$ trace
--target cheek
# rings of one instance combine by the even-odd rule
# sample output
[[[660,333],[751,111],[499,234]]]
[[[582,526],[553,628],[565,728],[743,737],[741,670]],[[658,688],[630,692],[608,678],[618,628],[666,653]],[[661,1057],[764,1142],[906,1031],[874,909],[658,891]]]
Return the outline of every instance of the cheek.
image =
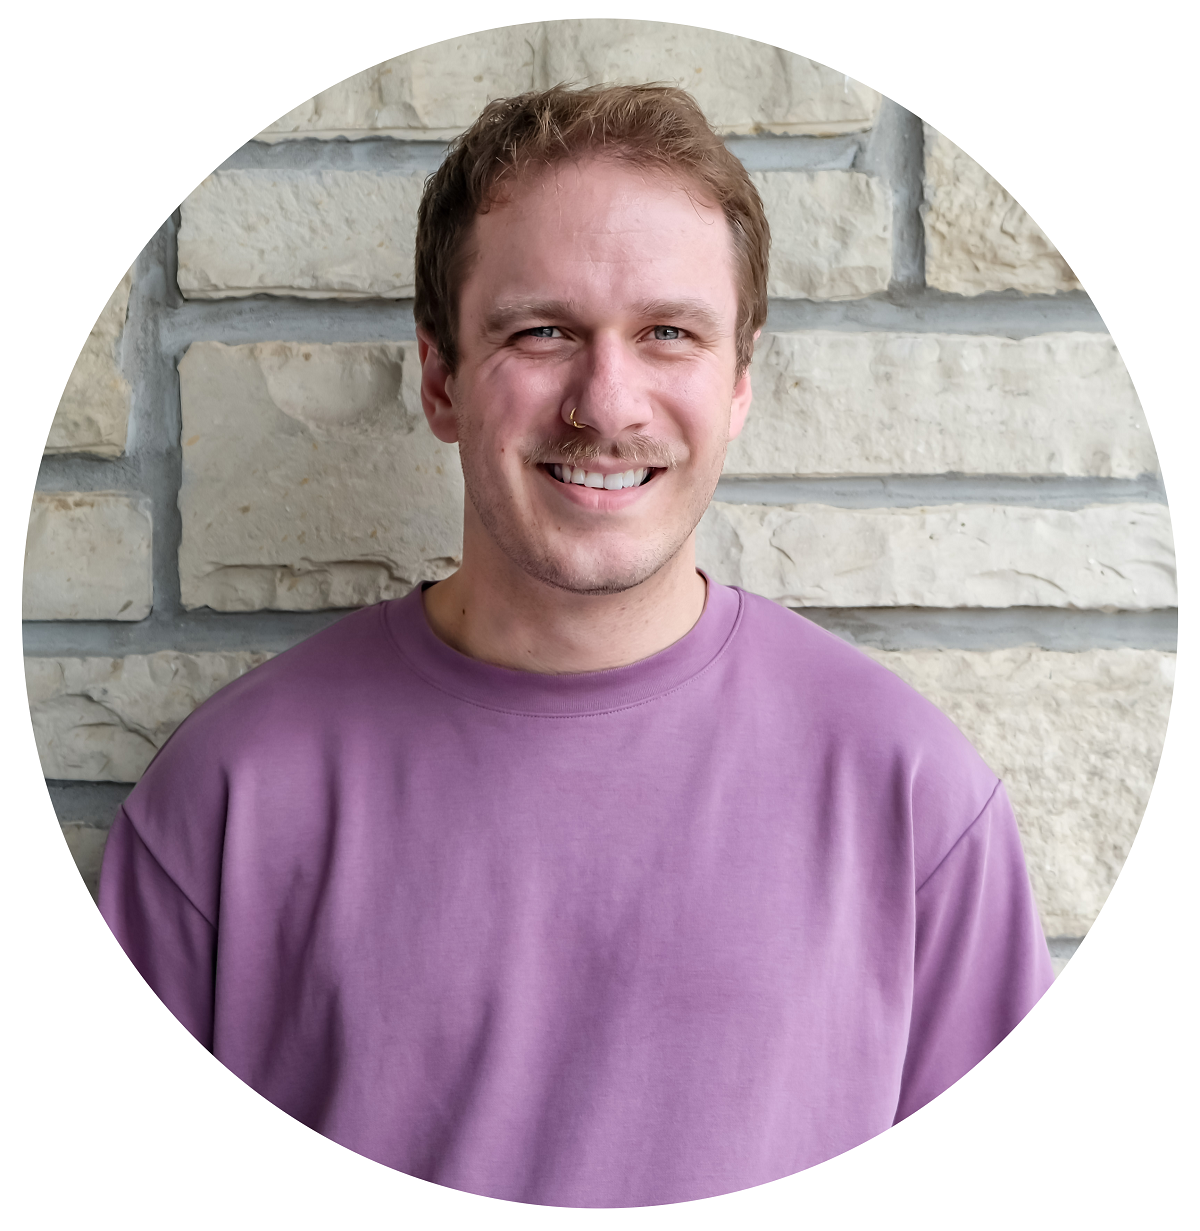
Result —
[[[675,384],[665,391],[664,401],[672,417],[685,437],[695,446],[723,447],[727,439],[733,395],[731,382],[716,376],[697,376]]]
[[[543,436],[554,427],[566,395],[568,378],[564,369],[511,363],[497,366],[473,387],[471,403],[483,433],[492,439],[509,438],[519,440]]]

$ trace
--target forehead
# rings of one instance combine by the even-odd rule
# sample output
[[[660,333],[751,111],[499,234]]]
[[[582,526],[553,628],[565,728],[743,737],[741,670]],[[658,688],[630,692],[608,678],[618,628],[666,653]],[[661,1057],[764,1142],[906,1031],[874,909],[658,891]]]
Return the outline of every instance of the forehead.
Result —
[[[659,298],[703,294],[723,310],[736,300],[734,237],[723,212],[700,188],[681,177],[609,158],[595,158],[534,169],[501,187],[492,205],[474,219],[462,301],[512,290],[541,294],[558,290],[597,295],[637,294]]]

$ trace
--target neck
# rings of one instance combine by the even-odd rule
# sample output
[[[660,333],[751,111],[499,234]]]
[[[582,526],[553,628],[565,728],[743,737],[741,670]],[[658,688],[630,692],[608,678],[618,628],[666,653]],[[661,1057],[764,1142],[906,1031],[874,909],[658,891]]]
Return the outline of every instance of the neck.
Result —
[[[548,674],[592,672],[622,666],[647,658],[679,640],[693,627],[703,612],[707,593],[706,581],[695,569],[694,538],[689,538],[675,557],[644,582],[617,594],[579,594],[552,587],[488,552],[473,555],[465,542],[463,565],[453,576],[424,591],[424,609],[431,628],[442,641],[469,657],[509,668]]]

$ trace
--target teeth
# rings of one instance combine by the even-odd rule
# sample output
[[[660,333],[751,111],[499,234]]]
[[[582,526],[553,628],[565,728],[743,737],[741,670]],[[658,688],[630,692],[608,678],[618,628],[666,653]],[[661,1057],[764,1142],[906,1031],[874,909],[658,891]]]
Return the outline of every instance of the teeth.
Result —
[[[550,468],[555,478],[564,483],[579,485],[597,489],[618,490],[642,485],[650,472],[648,468],[633,469],[613,474],[603,474],[599,472],[590,472],[578,467],[562,464],[553,464]]]

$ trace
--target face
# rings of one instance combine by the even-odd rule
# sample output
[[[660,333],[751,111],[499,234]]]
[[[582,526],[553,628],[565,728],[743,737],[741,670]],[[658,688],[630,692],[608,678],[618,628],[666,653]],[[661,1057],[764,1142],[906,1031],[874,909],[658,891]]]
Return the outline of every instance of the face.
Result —
[[[458,442],[468,499],[464,564],[473,550],[495,550],[526,573],[548,584],[579,593],[616,593],[643,582],[679,555],[712,497],[729,440],[740,430],[750,403],[749,374],[736,374],[737,285],[732,233],[720,209],[673,179],[611,160],[594,159],[541,171],[518,183],[475,222],[459,308],[459,364],[454,375],[446,373],[429,338],[422,338],[423,400],[431,426],[441,440]]]

